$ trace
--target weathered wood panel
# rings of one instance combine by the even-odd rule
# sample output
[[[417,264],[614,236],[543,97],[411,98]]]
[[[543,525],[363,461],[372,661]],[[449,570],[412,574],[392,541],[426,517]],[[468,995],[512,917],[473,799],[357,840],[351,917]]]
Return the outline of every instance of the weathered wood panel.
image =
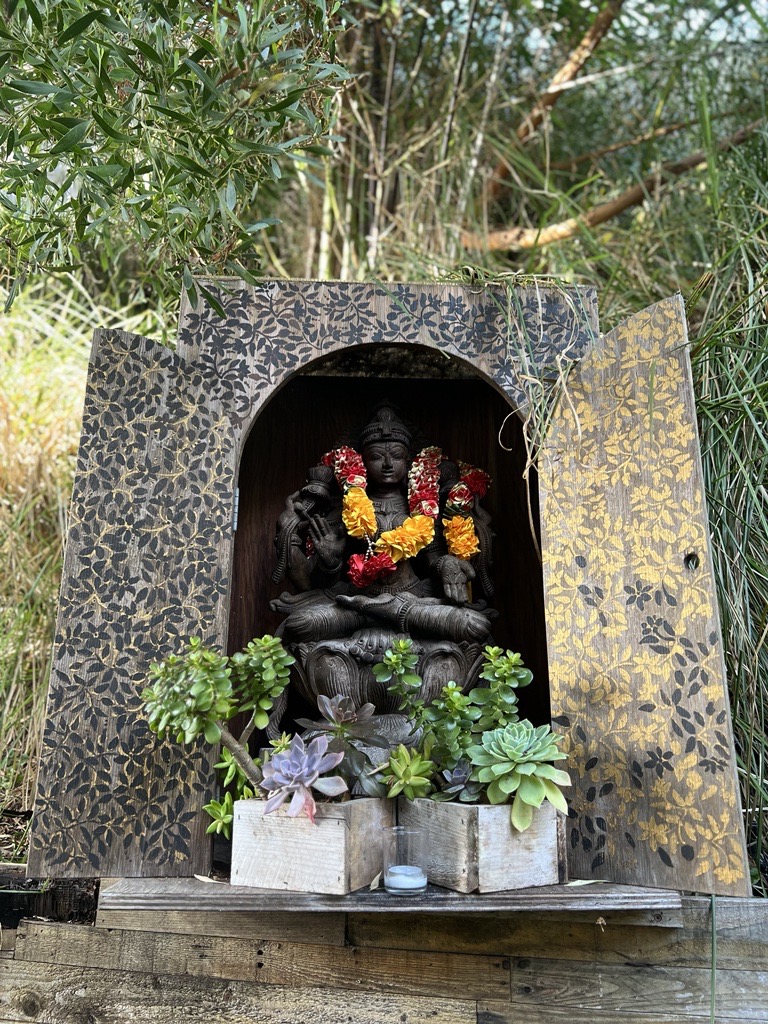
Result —
[[[518,914],[439,916],[406,915],[404,919],[394,919],[381,915],[349,915],[348,940],[355,945],[488,953],[534,959],[560,959],[615,964],[670,966],[708,968],[712,958],[712,937],[710,900],[703,897],[684,897],[682,914],[668,911],[592,913],[588,920],[585,914]],[[716,903],[717,943],[716,958],[719,968],[768,971],[768,900],[723,898]],[[663,923],[674,927],[658,927]]]
[[[108,1021],[112,1024],[250,1024],[348,1024],[351,1020],[358,1024],[476,1024],[476,1002],[403,995],[380,995],[367,992],[305,988],[301,989],[212,979],[44,965],[18,960],[0,960],[0,1020],[5,1024],[34,1021],[40,1024],[67,1024],[90,1021]]]
[[[355,942],[361,930],[391,946],[326,946],[248,936],[225,938],[205,934],[186,935],[29,921],[20,926],[14,958],[0,956],[0,1021],[60,1024],[91,1020],[122,1024],[196,1024],[200,1022],[288,1024],[349,1024],[350,1019],[363,1024],[675,1024],[706,1024],[710,1019],[711,963],[709,899],[686,897],[681,928],[609,924],[592,923],[593,942],[584,947],[586,925],[562,913],[503,915],[350,915],[350,940]],[[750,1024],[768,1021],[768,900],[717,899],[717,934],[715,1024]],[[459,949],[455,952],[408,948],[408,942],[420,944],[432,936],[436,942],[451,940]],[[496,932],[494,955],[481,953]],[[154,927],[155,915],[144,914],[149,927]],[[614,912],[614,921],[632,919]],[[282,915],[293,922],[303,915]]]
[[[569,827],[570,875],[743,896],[750,890],[713,575],[682,300],[667,299],[634,316],[600,341],[573,370],[555,414],[540,467],[544,569],[553,717],[565,735],[573,781]]]
[[[265,801],[253,799],[234,801],[232,881],[237,886],[256,886],[302,893],[344,894],[369,884],[382,871],[381,830],[394,824],[394,802],[368,798],[340,803],[318,804],[314,823],[305,817],[289,817],[287,806],[265,816]]]
[[[146,931],[151,924],[152,931],[179,934],[214,936],[226,936],[251,940],[270,939],[317,944],[328,946],[342,946],[345,942],[345,915],[340,913],[313,914],[305,913],[261,913],[250,911],[155,911],[148,915],[146,911],[100,910],[96,918],[96,924],[101,927],[138,931]]]
[[[142,716],[140,694],[151,661],[173,651],[182,636],[218,636],[226,630],[232,508],[236,454],[231,425],[199,369],[186,365],[175,353],[148,340],[113,330],[95,333],[69,526],[28,869],[40,877],[193,873],[208,870],[210,846],[200,808],[210,797],[211,754],[201,746],[185,749],[155,739]]]
[[[593,1008],[576,1009],[553,1006],[533,1006],[522,1009],[518,1006],[494,1002],[478,1004],[477,1024],[706,1024],[710,1024],[711,1019],[708,1013],[704,1016],[682,1010],[659,1007],[657,1013],[647,1011],[641,1008],[631,1011],[605,1011]],[[740,1016],[724,1016],[717,1013],[712,1024],[743,1024]]]
[[[390,994],[395,993],[457,999],[508,998],[510,981],[509,961],[499,957],[389,950],[342,948],[265,940],[257,941],[209,936],[170,935],[166,933],[108,930],[86,926],[25,922],[17,933],[15,959],[66,966],[146,972],[155,975],[178,975],[242,981],[256,981],[264,985],[342,989]]]
[[[710,970],[649,965],[624,966],[539,959],[512,959],[511,1001],[502,1020],[517,1021],[531,1008],[538,1009],[545,1005],[575,1011],[594,1010],[616,1015],[640,1012],[650,1016],[655,1012],[707,1019],[710,1013],[711,975]],[[716,1008],[723,1017],[746,1021],[768,1021],[768,974],[758,971],[717,969]]]
[[[639,910],[680,911],[681,895],[675,891],[651,890],[628,886],[603,885],[549,886],[511,892],[480,894],[462,894],[430,886],[426,894],[419,896],[390,896],[380,889],[373,891],[364,889],[346,896],[295,894],[217,883],[202,882],[196,879],[129,879],[116,882],[100,895],[99,906],[101,910],[125,910],[148,911],[168,910],[187,911],[217,910],[297,913],[302,912],[361,912],[393,914],[416,911],[427,914],[500,912],[547,912]]]

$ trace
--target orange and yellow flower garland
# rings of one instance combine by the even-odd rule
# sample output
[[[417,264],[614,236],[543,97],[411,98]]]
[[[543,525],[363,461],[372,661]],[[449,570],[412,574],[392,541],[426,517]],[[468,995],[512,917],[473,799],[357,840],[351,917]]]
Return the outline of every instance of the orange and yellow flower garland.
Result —
[[[343,494],[342,521],[350,536],[366,540],[368,549],[365,555],[353,554],[348,563],[348,576],[355,586],[363,587],[394,572],[397,562],[415,556],[434,540],[435,521],[439,513],[439,487],[440,465],[445,458],[440,447],[432,446],[422,449],[412,463],[408,476],[408,500],[410,515],[401,526],[384,532],[373,542],[378,528],[374,506],[366,492],[367,472],[361,455],[347,445],[323,455],[322,464],[332,468]],[[484,497],[491,479],[484,471],[459,461],[460,479],[449,491],[445,511],[448,517],[442,520],[449,553],[465,560],[478,553],[479,546],[471,516],[461,514],[471,510],[476,496]]]

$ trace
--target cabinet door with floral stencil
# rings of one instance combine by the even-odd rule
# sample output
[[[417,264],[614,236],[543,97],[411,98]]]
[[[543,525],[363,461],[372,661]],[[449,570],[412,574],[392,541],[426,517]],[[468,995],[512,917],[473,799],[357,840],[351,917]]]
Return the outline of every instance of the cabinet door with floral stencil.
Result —
[[[669,298],[637,314],[599,340],[572,371],[560,396],[540,466],[546,609],[554,725],[564,734],[573,784],[567,830],[571,876],[728,895],[749,895],[749,880],[709,540],[683,307],[680,298]]]
[[[151,661],[170,655],[189,634],[221,643],[225,640],[236,453],[230,419],[201,371],[150,340],[116,331],[96,331],[85,400],[83,429],[71,507],[28,870],[37,876],[168,875],[207,871],[210,855],[201,808],[214,790],[211,750],[176,746],[151,735],[140,705]]]

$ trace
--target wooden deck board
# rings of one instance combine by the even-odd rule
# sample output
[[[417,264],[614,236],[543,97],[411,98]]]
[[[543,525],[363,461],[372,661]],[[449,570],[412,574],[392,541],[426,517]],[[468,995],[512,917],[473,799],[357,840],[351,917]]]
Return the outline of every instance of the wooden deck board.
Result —
[[[180,975],[303,988],[353,989],[372,993],[414,995],[459,999],[508,998],[510,989],[509,959],[482,955],[329,947],[289,942],[171,934],[148,931],[141,932],[42,922],[27,921],[18,929],[15,959],[71,967],[99,968],[105,971],[143,971],[156,975]]]
[[[683,897],[681,913],[663,911],[663,915],[674,914],[674,927],[647,927],[658,912],[602,912],[540,915],[534,913],[470,915],[409,915],[349,914],[348,938],[354,945],[390,948],[473,952],[522,957],[640,965],[644,964],[708,968],[712,954],[711,904],[708,897]],[[720,968],[768,971],[768,900],[723,897],[716,900],[717,962]]]
[[[91,1021],[125,1024],[255,1024],[351,1024],[476,1024],[476,1001],[312,988],[261,985],[256,983],[146,973],[142,971],[104,971],[99,969],[34,963],[22,960],[1,960],[0,965],[0,1020],[5,1024],[35,1021],[39,1024],[68,1024]]]
[[[291,913],[304,912],[384,913],[388,914],[408,912],[433,913],[533,912],[540,913],[575,911],[681,911],[681,895],[674,891],[602,884],[551,886],[508,892],[481,894],[462,894],[430,886],[426,894],[419,896],[390,896],[381,890],[359,890],[346,896],[300,894],[200,881],[196,879],[126,878],[113,883],[100,895],[99,910],[194,911],[247,911]],[[655,923],[672,925],[671,918]]]
[[[121,910],[100,910],[96,917],[96,926],[136,931],[148,930],[178,934],[218,936],[248,939],[272,939],[308,943],[326,946],[344,946],[346,937],[346,915],[339,913],[312,914],[304,913],[262,913],[250,911],[188,911],[164,910],[152,912],[150,921],[147,911]]]

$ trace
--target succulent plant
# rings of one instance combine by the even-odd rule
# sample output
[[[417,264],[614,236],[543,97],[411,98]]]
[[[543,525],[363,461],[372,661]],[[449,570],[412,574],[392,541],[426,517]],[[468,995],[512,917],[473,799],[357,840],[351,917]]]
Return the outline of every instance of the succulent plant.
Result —
[[[179,742],[191,743],[202,733],[208,743],[217,743],[221,737],[221,721],[229,718],[235,713],[236,707],[228,659],[203,645],[201,638],[192,637],[180,655],[172,654],[161,663],[153,662],[150,667],[151,684],[144,690],[142,695],[150,729],[162,737],[169,733]]]
[[[440,786],[440,790],[431,795],[431,799],[437,802],[448,802],[457,799],[461,802],[468,803],[477,803],[482,802],[483,792],[483,786],[478,782],[471,780],[472,765],[467,760],[462,760],[454,768],[444,770],[437,781]]]
[[[233,799],[231,792],[226,792],[222,801],[211,801],[203,808],[213,820],[206,830],[206,834],[222,834],[227,838],[231,838],[231,827],[234,816]]]
[[[486,646],[485,651],[485,658],[480,678],[489,683],[487,687],[474,688],[469,695],[473,702],[482,708],[483,713],[477,721],[476,732],[482,732],[519,721],[519,717],[517,713],[518,701],[516,690],[520,687],[528,685],[533,677],[531,671],[524,666],[521,656],[509,650],[505,651],[498,647]]]
[[[253,730],[265,728],[268,722],[268,712],[287,685],[293,657],[286,652],[278,638],[267,635],[250,642],[244,651],[229,658],[205,646],[199,637],[190,638],[182,651],[150,666],[150,683],[142,695],[150,729],[162,736],[170,733],[178,742],[191,743],[201,735],[211,744],[222,743],[221,759],[215,767],[222,773],[224,786],[233,786],[236,798],[252,797],[261,784],[262,776],[261,762],[252,758],[248,751],[248,740]],[[232,797],[230,793],[221,801],[211,801],[205,808],[213,820],[213,827],[208,830],[230,835]],[[238,713],[252,711],[250,719],[237,739],[229,732],[226,722]]]
[[[300,718],[296,723],[307,730],[304,735],[305,740],[318,735],[325,735],[329,737],[328,751],[344,755],[338,772],[345,780],[350,790],[357,784],[368,797],[380,797],[385,795],[383,786],[371,772],[372,765],[369,756],[361,747],[389,748],[389,742],[376,732],[373,704],[367,703],[358,708],[348,696],[336,695],[331,698],[321,695],[317,698],[318,708],[323,716],[322,720],[316,721]]]
[[[261,638],[252,639],[243,651],[232,655],[231,662],[233,679],[240,701],[238,711],[253,711],[251,728],[266,729],[269,719],[269,714],[276,700],[284,691],[289,681],[290,667],[296,660],[285,650],[280,639],[267,634]]]
[[[521,832],[530,826],[534,808],[539,808],[545,799],[561,811],[567,811],[567,804],[559,787],[571,785],[567,772],[555,768],[552,762],[567,757],[557,746],[557,738],[546,725],[534,727],[527,719],[484,733],[480,744],[469,747],[467,754],[474,766],[471,780],[487,785],[487,796],[490,803],[501,804],[512,800],[510,817],[513,826]]]
[[[402,742],[391,755],[388,762],[379,769],[380,776],[387,788],[387,797],[394,798],[402,793],[409,800],[427,796],[432,788],[431,780],[435,770],[435,764],[416,750],[406,748]]]
[[[372,671],[378,682],[390,683],[388,690],[402,699],[398,710],[412,709],[413,703],[422,683],[421,677],[414,671],[418,663],[419,655],[413,649],[413,642],[410,637],[394,639],[391,649],[386,650],[381,663],[373,666]]]
[[[481,718],[482,710],[473,703],[471,695],[463,694],[460,687],[454,682],[449,682],[442,690],[440,696],[423,710],[422,718],[425,735],[425,749],[429,749],[429,754],[441,767],[454,768],[465,755],[466,749],[472,742],[477,721]]]
[[[346,782],[339,776],[321,778],[321,774],[338,766],[344,757],[343,753],[328,753],[328,737],[319,735],[306,746],[299,735],[293,737],[289,748],[281,752],[276,752],[264,766],[261,787],[269,795],[263,813],[268,813],[275,810],[291,797],[288,815],[294,818],[303,812],[314,823],[316,806],[311,788],[327,796],[337,796],[348,790]]]

